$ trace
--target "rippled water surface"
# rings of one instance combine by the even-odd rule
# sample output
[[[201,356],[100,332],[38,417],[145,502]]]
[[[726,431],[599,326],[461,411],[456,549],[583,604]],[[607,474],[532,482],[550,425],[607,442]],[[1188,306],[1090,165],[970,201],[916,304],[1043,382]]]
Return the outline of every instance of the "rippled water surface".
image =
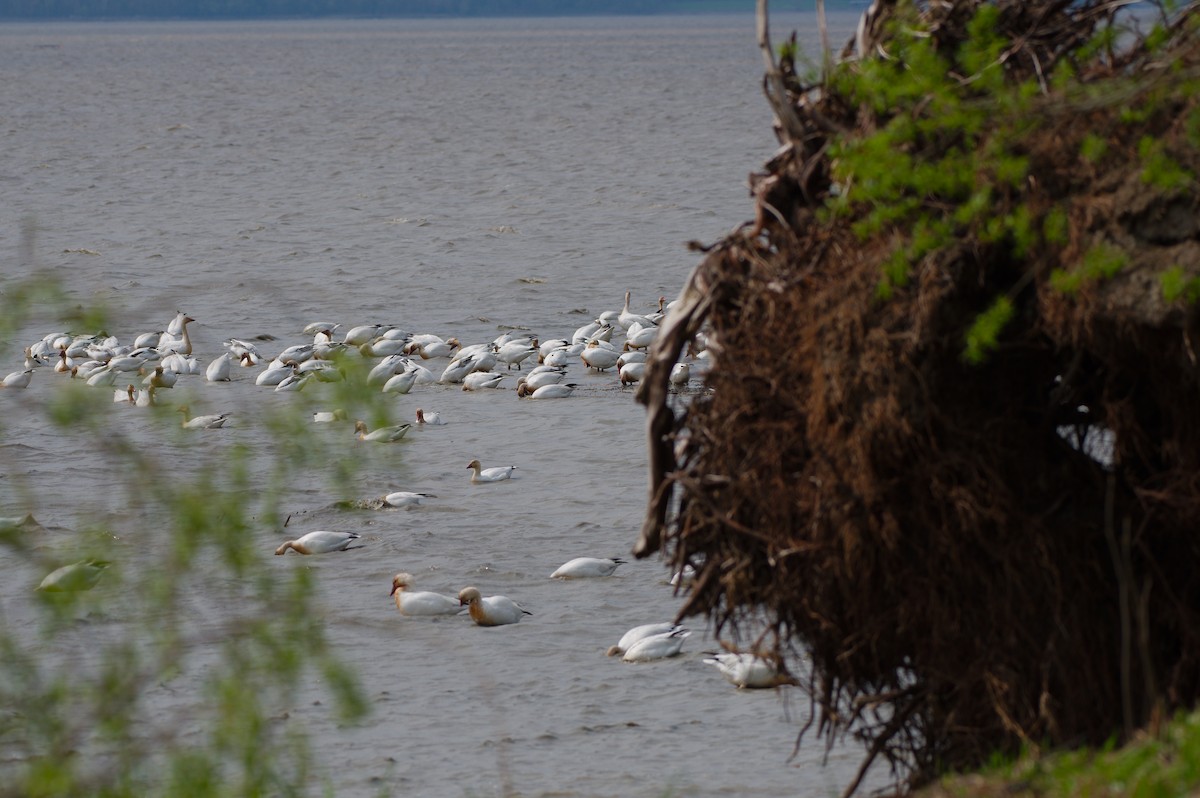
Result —
[[[751,15],[531,20],[57,24],[0,26],[0,243],[5,283],[36,268],[56,274],[76,303],[109,307],[113,335],[163,329],[178,308],[190,313],[196,352],[207,363],[227,338],[271,335],[267,353],[301,341],[308,322],[385,323],[477,344],[515,327],[546,338],[564,337],[632,292],[633,309],[644,314],[675,294],[697,258],[686,241],[713,241],[753,215],[744,181],[775,149]],[[577,361],[568,368],[577,394],[555,402],[518,401],[512,389],[467,393],[455,386],[427,385],[394,399],[394,415],[408,420],[418,406],[442,413],[448,425],[413,430],[401,444],[367,453],[348,497],[316,466],[287,488],[288,535],[331,526],[363,534],[364,547],[337,555],[273,557],[282,532],[261,532],[264,568],[315,570],[332,641],[361,676],[374,712],[360,725],[340,727],[310,695],[298,695],[288,722],[307,724],[321,758],[318,772],[340,795],[775,796],[833,794],[851,778],[861,751],[810,744],[791,756],[808,704],[799,693],[735,690],[700,659],[716,645],[697,618],[680,658],[639,666],[603,654],[629,626],[672,618],[680,603],[659,560],[629,562],[608,579],[560,582],[547,575],[575,555],[627,556],[641,521],[646,480],[643,412],[612,373],[589,373]],[[0,516],[33,510],[52,545],[101,511],[119,511],[124,493],[104,454],[51,427],[36,411],[64,377],[39,369],[29,390],[0,394],[6,437],[0,444]],[[134,409],[112,404],[109,422],[161,458],[164,479],[186,479],[193,460],[237,441],[267,453],[275,444],[263,420],[297,399],[253,385],[258,369],[243,369],[224,385],[190,376],[172,391],[201,412],[232,412],[228,428],[181,445]],[[421,588],[453,593],[468,583],[518,599],[534,613],[518,625],[486,631],[457,618],[432,622],[399,617],[387,594],[393,573],[412,571]],[[346,513],[333,503],[403,489],[437,494],[413,510]],[[2,348],[15,370],[20,348],[60,325],[36,312]],[[197,624],[219,614],[236,590],[199,583]],[[472,486],[465,464],[517,464],[518,480]],[[18,614],[32,574],[0,586],[9,615]],[[813,53],[813,19],[776,18],[776,40],[796,26]],[[358,445],[344,426],[312,430],[334,447]],[[839,43],[854,20],[835,17]],[[266,485],[260,473],[245,488],[252,495]],[[167,713],[176,699],[151,693]]]

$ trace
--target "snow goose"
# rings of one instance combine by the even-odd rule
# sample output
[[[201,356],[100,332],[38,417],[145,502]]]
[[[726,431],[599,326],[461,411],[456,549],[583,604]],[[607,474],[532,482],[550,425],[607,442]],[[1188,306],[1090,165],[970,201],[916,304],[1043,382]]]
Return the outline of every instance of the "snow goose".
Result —
[[[418,506],[424,498],[437,498],[433,494],[405,491],[396,491],[382,496],[380,502],[383,506],[394,508]]]
[[[381,427],[369,432],[364,421],[358,420],[355,424],[355,435],[360,441],[381,442],[392,442],[400,440],[412,426],[406,423]]]
[[[690,631],[680,628],[667,633],[645,637],[632,644],[622,655],[623,660],[629,662],[645,662],[672,657],[680,653],[685,638],[690,635]]]
[[[130,384],[124,389],[119,389],[114,392],[113,399],[114,403],[121,403],[136,404],[136,391],[134,385]]]
[[[436,426],[446,424],[446,421],[441,417],[439,413],[433,412],[426,415],[422,408],[416,408],[416,423],[419,425],[425,425]]]
[[[265,386],[270,387],[277,386],[288,377],[296,374],[296,366],[289,364],[285,364],[276,360],[272,360],[256,378],[254,383],[258,386]]]
[[[212,382],[231,381],[231,371],[232,355],[228,352],[221,355],[210,362],[206,369],[205,373],[207,381]]]
[[[591,338],[595,333],[601,329],[603,323],[597,320],[580,327],[576,329],[572,335],[572,342],[585,342]]]
[[[452,361],[444,370],[438,381],[444,384],[449,383],[459,383],[463,382],[466,376],[474,372],[477,362],[477,358],[471,355],[456,361]]]
[[[570,361],[572,354],[568,348],[564,347],[560,347],[552,350],[545,355],[542,362],[546,365],[560,367],[565,367]]]
[[[483,597],[476,587],[465,587],[459,593],[460,604],[467,606],[471,617],[478,626],[495,626],[518,623],[524,615],[533,614],[505,596],[495,596]]]
[[[42,580],[37,589],[48,592],[73,592],[90,590],[95,586],[109,563],[101,560],[89,559],[63,566],[53,571]]]
[[[65,347],[58,350],[59,356],[55,363],[54,370],[57,373],[65,373],[70,372],[75,363],[68,355]]]
[[[597,371],[602,371],[613,368],[620,357],[621,353],[603,346],[593,340],[580,354],[581,358],[588,367]]]
[[[644,326],[654,326],[653,322],[646,316],[632,313],[629,308],[631,292],[627,291],[625,294],[625,301],[623,309],[618,315],[617,324],[627,331],[635,322]]]
[[[156,348],[162,354],[176,353],[186,355],[192,355],[192,342],[189,335],[187,324],[196,320],[180,311],[161,337]]]
[[[500,388],[500,384],[505,375],[488,372],[474,372],[465,376],[462,382],[462,389],[466,391],[471,391],[489,388]]]
[[[506,363],[508,370],[515,366],[520,370],[522,362],[538,352],[536,340],[523,339],[507,343],[497,349],[495,354],[498,362]]]
[[[385,383],[393,376],[400,374],[407,370],[409,359],[401,354],[394,354],[383,357],[367,374],[367,385],[377,385]]]
[[[662,622],[640,625],[632,628],[625,632],[618,642],[607,650],[607,656],[621,656],[638,641],[649,637],[670,634],[676,631],[683,631],[683,627],[671,622]]]
[[[394,576],[390,595],[394,598],[397,608],[403,616],[433,616],[456,615],[463,611],[462,602],[457,598],[433,592],[408,590],[414,579],[409,573],[399,573]]]
[[[388,357],[398,355],[405,355],[410,343],[402,338],[390,338],[378,336],[359,347],[359,352],[363,355],[370,357]]]
[[[658,334],[659,328],[653,325],[643,326],[636,323],[628,329],[624,347],[627,350],[631,350],[646,349],[654,341]]]
[[[539,362],[544,362],[544,358],[552,351],[559,348],[567,347],[571,342],[565,339],[552,339],[541,343],[538,348]]]
[[[300,374],[299,370],[293,367],[292,373],[287,374],[274,386],[274,391],[279,392],[290,392],[302,390],[313,377],[311,374]]]
[[[331,411],[315,411],[312,417],[313,423],[332,423],[338,421],[347,419],[347,412],[343,409],[339,408]]]
[[[294,345],[287,347],[278,354],[274,359],[277,362],[285,364],[302,364],[312,359],[315,353],[315,344],[309,343]]]
[[[512,465],[483,469],[479,460],[474,458],[466,467],[474,471],[471,477],[472,483],[493,482],[507,480],[511,478],[516,466]]]
[[[415,368],[410,368],[389,378],[384,384],[381,390],[386,393],[391,392],[403,394],[407,394],[416,383],[420,372]]]
[[[325,530],[311,531],[298,539],[286,541],[276,549],[275,555],[283,555],[290,549],[304,555],[308,555],[347,550],[354,541],[361,537],[356,533]]]
[[[431,359],[443,357],[450,357],[460,345],[459,339],[451,337],[443,341],[438,341],[430,342],[419,345],[418,352],[422,359]]]
[[[367,343],[387,329],[388,325],[375,324],[371,325],[363,325],[357,326],[348,330],[343,340],[345,344],[357,347]]]
[[[143,386],[167,389],[172,388],[177,382],[179,375],[172,371],[168,371],[164,366],[160,365],[155,367],[154,371],[143,379]]]
[[[111,386],[116,384],[116,380],[120,373],[106,365],[93,369],[87,376],[86,384],[90,386]]]
[[[726,679],[740,688],[768,688],[788,684],[795,684],[795,679],[779,669],[774,660],[748,652],[721,652],[710,655],[703,659],[704,663],[714,665]]]
[[[646,366],[645,361],[627,363],[619,367],[619,376],[621,385],[624,386],[639,382],[643,379]]]
[[[34,369],[32,368],[26,368],[26,369],[8,374],[0,383],[0,387],[11,388],[26,388],[31,383],[31,379]]]
[[[190,411],[188,405],[182,405],[176,411],[183,414],[182,427],[186,429],[214,429],[221,428],[231,415],[228,413],[203,415],[194,417],[190,416]]]
[[[624,560],[617,558],[578,557],[568,561],[556,569],[550,576],[561,579],[601,577],[607,577],[613,575],[619,565],[624,564]]]
[[[535,390],[529,388],[528,384],[523,384],[518,387],[518,397],[527,397],[533,399],[547,399],[566,398],[572,395],[573,391],[577,387],[577,383],[571,383],[561,384],[557,383],[555,384],[543,385]]]
[[[532,372],[518,380],[518,388],[523,385],[534,391],[544,386],[560,383],[565,376],[565,369],[551,369],[535,373]]]
[[[669,376],[669,384],[677,389],[679,389],[686,386],[690,378],[690,366],[686,363],[681,362],[674,365]]]

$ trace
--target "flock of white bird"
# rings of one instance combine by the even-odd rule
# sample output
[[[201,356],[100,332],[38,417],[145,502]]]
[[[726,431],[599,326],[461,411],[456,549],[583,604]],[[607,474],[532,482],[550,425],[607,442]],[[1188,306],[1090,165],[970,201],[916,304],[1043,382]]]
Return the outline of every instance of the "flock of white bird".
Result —
[[[356,326],[339,335],[340,323],[315,322],[303,328],[313,341],[286,347],[269,359],[254,342],[231,338],[224,342],[225,352],[203,365],[194,354],[188,324],[196,320],[180,311],[164,330],[138,335],[130,346],[112,336],[55,332],[26,347],[24,367],[3,377],[0,388],[27,388],[37,370],[46,370],[113,390],[113,401],[141,406],[158,404],[158,392],[172,388],[182,376],[203,374],[209,382],[230,381],[235,367],[261,367],[254,383],[278,391],[300,391],[312,381],[343,380],[342,358],[370,358],[366,382],[384,392],[406,393],[424,383],[461,384],[463,390],[501,389],[514,367],[521,373],[515,384],[518,397],[533,399],[568,398],[578,385],[565,381],[569,367],[577,361],[592,372],[615,372],[622,386],[638,383],[643,377],[647,349],[654,341],[668,307],[661,298],[657,312],[647,315],[632,312],[627,291],[623,310],[606,312],[565,338],[541,341],[531,336],[505,334],[492,341],[464,346],[456,338],[414,333],[384,323]],[[464,587],[456,597],[411,589],[413,576],[401,572],[394,577],[391,594],[400,613],[406,616],[456,615],[465,611],[480,626],[514,625],[531,612],[505,596],[483,596],[476,587]],[[678,655],[690,631],[671,623],[656,623],[631,628],[608,653],[631,663],[658,660]],[[732,650],[705,658],[738,687],[770,687],[792,681],[770,658]],[[352,532],[317,530],[281,544],[274,553],[320,554],[348,550],[360,536]],[[562,565],[550,575],[557,579],[610,577],[624,561],[614,558],[578,557]],[[90,589],[102,571],[87,563],[76,563],[47,577],[40,588],[48,591]],[[355,433],[359,440],[384,443],[400,440],[413,425],[405,423],[370,430],[363,421],[354,422]],[[180,405],[184,429],[218,429],[230,419],[229,413],[192,416],[187,405]],[[468,464],[474,484],[511,479],[516,465],[484,468],[477,458]],[[380,498],[379,506],[398,507],[415,505],[428,495],[400,490]],[[669,381],[678,390],[686,386],[692,374],[687,362],[676,363]],[[414,424],[445,424],[439,414],[417,409]],[[343,410],[315,412],[313,422],[347,421]],[[439,359],[449,360],[438,375],[425,364]],[[624,338],[621,347],[611,342],[615,334]],[[689,575],[677,574],[673,585]]]

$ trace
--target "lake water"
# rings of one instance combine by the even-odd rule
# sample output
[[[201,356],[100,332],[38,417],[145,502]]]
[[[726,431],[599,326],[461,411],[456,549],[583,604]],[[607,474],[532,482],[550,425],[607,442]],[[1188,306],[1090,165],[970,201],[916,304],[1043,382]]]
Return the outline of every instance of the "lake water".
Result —
[[[478,344],[514,327],[547,338],[565,337],[604,310],[620,310],[626,290],[641,314],[674,296],[698,258],[684,244],[713,241],[753,215],[745,181],[775,150],[751,13],[739,16],[562,19],[72,23],[0,26],[0,231],[4,284],[39,269],[56,276],[74,302],[110,309],[110,332],[123,339],[165,326],[179,308],[191,315],[195,352],[205,363],[222,352],[223,339],[274,335],[259,346],[269,354],[309,339],[300,332],[308,322],[386,323]],[[680,605],[661,561],[629,562],[608,579],[563,582],[547,578],[556,566],[577,555],[627,557],[641,522],[647,477],[642,409],[612,373],[589,373],[576,361],[567,371],[577,394],[555,402],[518,401],[513,389],[466,393],[454,385],[424,385],[393,401],[395,417],[409,421],[417,406],[442,413],[448,425],[414,430],[392,449],[370,451],[347,496],[314,467],[284,492],[289,530],[261,530],[263,568],[315,570],[330,638],[361,678],[374,710],[364,722],[346,728],[312,704],[323,692],[298,695],[289,722],[303,724],[318,745],[317,773],[342,796],[397,795],[460,796],[783,796],[836,794],[853,775],[862,751],[811,742],[791,756],[809,705],[799,691],[736,691],[701,659],[717,645],[698,618],[679,658],[637,666],[603,656],[632,625],[672,618]],[[39,408],[66,378],[41,368],[26,391],[0,391],[0,517],[31,511],[48,530],[37,545],[52,548],[98,517],[121,520],[127,495],[103,452],[49,425]],[[196,413],[232,412],[228,427],[187,445],[209,451],[237,441],[265,451],[274,444],[264,419],[299,399],[254,385],[258,369],[241,369],[229,384],[185,376],[169,401],[185,395]],[[402,569],[416,574],[419,588],[451,593],[468,584],[515,598],[535,613],[517,626],[486,630],[458,618],[433,622],[401,617],[388,597],[391,576]],[[186,479],[198,454],[130,408],[114,404],[106,421],[160,457],[165,473]],[[282,539],[324,526],[361,533],[363,548],[319,557],[272,556]],[[333,503],[403,489],[437,494],[413,510],[346,513]],[[63,324],[37,307],[0,350],[19,369],[21,348]],[[0,590],[7,618],[20,622],[35,574],[9,574]],[[520,479],[493,485],[470,485],[465,464],[476,457],[488,465],[516,463]],[[815,20],[806,14],[772,20],[777,43],[793,28],[815,54]],[[332,446],[360,446],[344,426],[313,431]],[[845,41],[855,18],[834,15],[835,43]],[[220,586],[210,586],[209,613],[221,612]],[[155,693],[164,713],[175,699]]]

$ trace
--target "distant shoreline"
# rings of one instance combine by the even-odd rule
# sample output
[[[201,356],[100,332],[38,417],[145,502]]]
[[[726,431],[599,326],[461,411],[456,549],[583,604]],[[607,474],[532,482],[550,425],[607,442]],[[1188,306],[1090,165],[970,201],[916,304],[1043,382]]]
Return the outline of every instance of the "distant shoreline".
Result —
[[[194,0],[45,0],[9,0],[0,11],[0,22],[104,21],[275,20],[336,19],[423,19],[624,16],[663,16],[685,14],[752,14],[754,6],[744,0],[661,0],[611,0],[599,3],[582,0],[424,0],[400,3],[395,0],[320,0],[316,2],[274,3],[266,10],[267,0],[227,0],[215,3],[198,3]],[[811,12],[815,10],[815,0],[777,1],[770,6],[771,13]],[[831,12],[860,10],[868,4],[866,0],[827,0],[826,7]]]

